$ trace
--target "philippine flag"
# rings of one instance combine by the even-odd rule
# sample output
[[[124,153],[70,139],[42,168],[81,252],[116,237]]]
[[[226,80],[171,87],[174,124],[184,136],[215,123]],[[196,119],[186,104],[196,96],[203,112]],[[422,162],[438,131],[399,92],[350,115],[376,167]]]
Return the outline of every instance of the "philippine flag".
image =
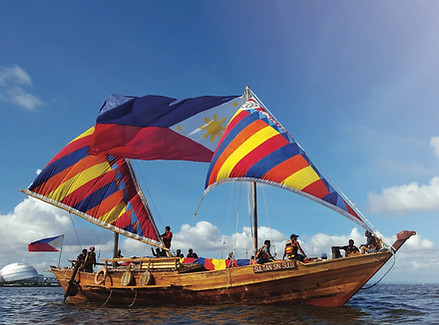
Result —
[[[116,95],[112,95],[106,101],[100,111],[92,138],[89,153],[94,154],[106,153],[121,157],[146,160],[162,159],[167,160],[181,160],[209,162],[218,143],[227,125],[231,118],[242,103],[242,96],[204,96],[179,100],[174,98],[152,95],[141,97],[128,97]]]
[[[65,235],[61,235],[57,236],[43,239],[36,241],[33,242],[28,245],[28,249],[31,253],[33,251],[48,252],[57,252],[60,250],[57,248],[61,248],[63,244],[64,236]]]

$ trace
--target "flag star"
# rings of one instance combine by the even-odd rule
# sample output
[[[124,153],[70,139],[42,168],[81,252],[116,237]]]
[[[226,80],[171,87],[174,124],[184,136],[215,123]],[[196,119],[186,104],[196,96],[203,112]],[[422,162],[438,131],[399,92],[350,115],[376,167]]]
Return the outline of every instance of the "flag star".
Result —
[[[238,104],[235,100],[232,105],[233,105],[235,108]]]
[[[178,125],[176,129],[179,131],[182,131],[183,127],[180,125]]]

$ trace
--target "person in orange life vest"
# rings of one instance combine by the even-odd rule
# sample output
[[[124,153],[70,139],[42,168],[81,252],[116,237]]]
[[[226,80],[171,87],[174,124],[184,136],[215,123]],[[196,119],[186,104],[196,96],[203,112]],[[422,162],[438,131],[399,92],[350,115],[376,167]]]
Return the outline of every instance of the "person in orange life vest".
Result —
[[[274,257],[271,255],[270,251],[270,247],[271,245],[270,240],[266,240],[265,239],[264,244],[258,251],[255,256],[257,263],[261,264],[269,262],[274,261]]]
[[[171,229],[170,226],[166,226],[165,228],[165,232],[161,235],[160,236],[162,239],[165,246],[165,247],[169,249],[171,245],[172,236],[173,236],[172,232],[169,230]]]
[[[368,230],[366,230],[365,235],[367,238],[367,243],[363,245],[360,246],[361,252],[363,254],[367,253],[376,252],[380,249],[381,249],[381,245],[379,240]]]
[[[301,247],[299,242],[297,241],[298,235],[294,234],[290,235],[290,240],[287,240],[282,259],[284,259],[286,255],[289,259],[295,259],[303,262],[306,257],[306,255]],[[299,250],[303,254],[297,254]]]

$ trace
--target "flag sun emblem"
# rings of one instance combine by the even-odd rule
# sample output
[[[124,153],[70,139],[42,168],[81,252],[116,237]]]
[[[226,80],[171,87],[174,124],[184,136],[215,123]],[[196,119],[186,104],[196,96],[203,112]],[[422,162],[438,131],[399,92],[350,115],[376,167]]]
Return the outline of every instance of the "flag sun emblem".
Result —
[[[204,139],[209,138],[209,140],[213,143],[215,142],[216,138],[220,139],[222,135],[225,128],[226,119],[225,117],[219,119],[218,115],[215,113],[212,118],[212,119],[208,117],[204,117],[204,120],[205,124],[199,128],[204,131],[204,133],[202,137]]]

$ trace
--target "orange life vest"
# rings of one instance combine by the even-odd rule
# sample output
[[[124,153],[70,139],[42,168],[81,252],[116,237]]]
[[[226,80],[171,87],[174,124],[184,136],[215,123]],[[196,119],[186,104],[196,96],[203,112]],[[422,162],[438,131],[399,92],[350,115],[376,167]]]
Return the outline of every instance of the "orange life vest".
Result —
[[[293,249],[292,240],[288,240],[287,242],[286,240],[285,253],[288,255],[293,254]]]

